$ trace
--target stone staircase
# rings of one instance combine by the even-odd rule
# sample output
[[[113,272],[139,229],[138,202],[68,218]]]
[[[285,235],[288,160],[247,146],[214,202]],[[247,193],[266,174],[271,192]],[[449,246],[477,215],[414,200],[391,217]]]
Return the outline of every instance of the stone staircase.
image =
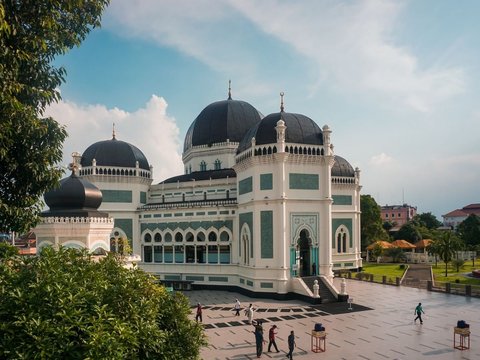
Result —
[[[305,284],[312,292],[313,294],[313,290],[314,280],[318,280],[319,290],[319,294],[321,298],[321,303],[327,303],[336,302],[338,301],[336,295],[331,292],[330,288],[326,285],[325,285],[324,281],[321,277],[315,276],[307,276],[301,278],[302,280]]]

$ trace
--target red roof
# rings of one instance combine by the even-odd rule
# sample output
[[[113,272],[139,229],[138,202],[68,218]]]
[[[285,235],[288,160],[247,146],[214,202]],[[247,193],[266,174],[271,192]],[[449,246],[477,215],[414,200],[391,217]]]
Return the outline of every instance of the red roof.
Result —
[[[371,244],[367,247],[367,250],[372,250],[377,244],[381,246],[383,248],[381,249],[390,248],[392,247],[392,244],[386,241],[377,241]]]
[[[393,247],[397,247],[405,249],[410,249],[415,248],[415,245],[412,244],[405,240],[396,240],[391,243],[391,244]]]
[[[433,240],[429,239],[423,239],[414,244],[416,248],[425,248],[433,242]]]

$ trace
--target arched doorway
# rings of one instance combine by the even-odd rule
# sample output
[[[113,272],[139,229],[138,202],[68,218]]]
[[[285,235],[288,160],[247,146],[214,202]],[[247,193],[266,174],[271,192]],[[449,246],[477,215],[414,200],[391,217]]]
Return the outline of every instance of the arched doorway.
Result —
[[[302,277],[311,275],[311,268],[312,270],[311,261],[311,241],[308,230],[303,229],[300,233],[300,236],[297,242],[297,248],[299,260],[298,268],[299,276]]]

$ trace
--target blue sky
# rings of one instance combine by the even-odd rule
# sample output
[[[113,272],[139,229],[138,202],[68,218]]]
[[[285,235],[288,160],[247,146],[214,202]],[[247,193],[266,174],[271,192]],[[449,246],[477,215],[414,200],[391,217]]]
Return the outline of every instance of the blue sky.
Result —
[[[286,111],[306,114],[321,126],[328,124],[333,131],[334,152],[361,169],[362,194],[372,194],[380,205],[406,202],[417,207],[420,212],[432,212],[438,216],[473,202],[480,202],[480,91],[479,2],[475,0],[458,2],[437,0],[407,1],[372,1],[180,0],[114,0],[103,16],[102,28],[94,30],[81,46],[55,61],[67,69],[67,81],[61,88],[63,100],[49,109],[49,113],[66,126],[70,136],[64,147],[66,165],[73,151],[83,152],[91,143],[111,137],[112,122],[116,123],[117,138],[132,143],[141,149],[153,165],[155,182],[182,173],[181,152],[185,131],[202,109],[210,103],[227,97],[228,79],[232,80],[232,96],[250,103],[265,115],[279,110],[279,92],[284,91]]]

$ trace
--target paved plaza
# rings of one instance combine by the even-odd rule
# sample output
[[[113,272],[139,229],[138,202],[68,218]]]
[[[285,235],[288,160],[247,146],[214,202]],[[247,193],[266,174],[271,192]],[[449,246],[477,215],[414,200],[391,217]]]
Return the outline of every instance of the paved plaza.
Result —
[[[265,344],[262,359],[286,359],[287,347],[286,341],[291,329],[295,331],[297,348],[294,353],[294,359],[403,359],[407,360],[426,359],[480,359],[480,299],[432,292],[404,286],[400,287],[349,280],[346,288],[353,301],[352,310],[348,310],[348,303],[323,304],[316,307],[300,301],[281,301],[262,299],[251,299],[240,294],[223,291],[194,291],[185,293],[190,299],[192,306],[199,302],[204,306],[203,319],[210,345],[201,352],[202,358],[206,360],[223,359],[256,359],[255,342],[252,325],[247,325],[243,310],[240,317],[234,317],[233,305],[236,297],[242,304],[242,308],[252,302],[256,309],[255,319],[264,319],[264,336],[268,344],[268,329],[275,323],[278,327],[277,344],[281,353],[268,352]],[[461,351],[453,348],[453,328],[461,318],[471,325],[471,349]],[[327,330],[326,352],[314,354],[311,350],[311,339],[310,335],[315,323],[322,323]],[[414,322],[414,309],[418,302],[422,302],[425,313],[423,326]],[[338,289],[340,279],[335,279]]]

